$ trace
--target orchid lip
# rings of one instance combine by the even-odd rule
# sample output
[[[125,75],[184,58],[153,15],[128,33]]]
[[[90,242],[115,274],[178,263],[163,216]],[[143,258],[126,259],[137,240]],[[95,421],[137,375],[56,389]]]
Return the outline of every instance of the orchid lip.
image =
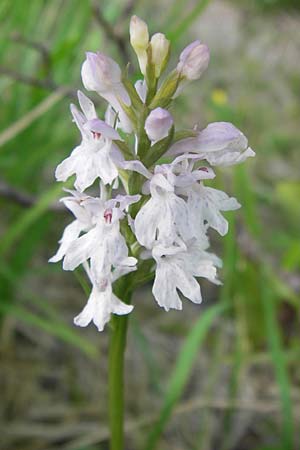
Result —
[[[110,209],[108,209],[104,211],[104,216],[103,214],[106,223],[107,223],[111,224],[112,220],[112,210]]]
[[[94,139],[99,140],[101,138],[102,134],[99,132],[91,131],[92,134]]]
[[[105,291],[108,285],[108,280],[106,279],[102,279],[104,280],[101,280],[98,286],[100,291]]]

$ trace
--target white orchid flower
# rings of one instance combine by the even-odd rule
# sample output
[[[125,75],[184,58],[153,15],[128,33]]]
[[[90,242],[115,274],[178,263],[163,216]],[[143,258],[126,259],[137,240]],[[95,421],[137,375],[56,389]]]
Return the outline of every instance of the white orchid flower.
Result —
[[[94,218],[92,213],[90,209],[86,207],[87,203],[86,201],[92,198],[85,194],[75,191],[68,190],[72,196],[65,197],[60,200],[72,212],[75,217],[74,221],[66,227],[61,238],[59,242],[60,244],[59,248],[57,252],[53,257],[49,259],[49,262],[57,262],[62,259],[65,255],[68,249],[72,244],[74,240],[78,238],[81,232],[88,231],[93,227],[94,223]]]
[[[227,211],[239,209],[241,206],[234,197],[229,197],[225,192],[202,185],[204,184],[195,183],[188,191],[188,197],[187,201],[189,216],[189,222],[192,229],[192,236],[197,237],[203,228],[211,227],[217,231],[222,236],[226,235],[228,231],[228,222],[223,216],[220,211]]]
[[[125,161],[122,166],[127,169],[136,171],[150,180],[144,184],[143,193],[150,193],[151,197],[146,204],[142,206],[135,218],[134,225],[135,234],[139,243],[149,249],[153,247],[154,243],[158,240],[169,246],[179,238],[188,239],[192,237],[190,227],[188,206],[185,200],[176,194],[181,192],[182,188],[188,186],[193,185],[196,181],[215,177],[213,171],[208,169],[200,170],[204,168],[193,170],[191,164],[189,171],[186,166],[187,163],[186,158],[193,158],[194,155],[184,155],[186,156],[176,158],[173,163],[156,166],[153,174],[144,167],[140,161]]]
[[[182,236],[186,235],[188,226],[187,220],[188,214],[186,202],[175,194],[175,183],[176,177],[168,165],[162,166],[157,166],[154,170],[154,174],[147,170],[140,161],[126,161],[123,165],[124,168],[138,172],[149,179],[149,183],[145,183],[144,194],[149,189],[151,196],[145,205],[143,205],[136,216],[134,223],[134,228],[136,237],[139,243],[147,248],[151,248],[158,239],[168,245],[177,240],[178,236]]]
[[[248,141],[244,134],[233,125],[231,123],[223,122],[216,122],[210,124],[203,130],[198,133],[197,137],[186,138],[175,143],[168,151],[168,155],[178,155],[187,152],[197,153],[201,158],[206,160],[211,166],[228,166],[240,163],[244,161],[249,157],[255,156],[255,152],[248,146]]]
[[[121,139],[117,131],[103,121],[97,118],[93,103],[79,90],[78,95],[79,102],[83,113],[79,112],[75,105],[71,105],[71,110],[74,120],[82,135],[82,141],[80,145],[74,149],[70,156],[58,165],[55,174],[58,181],[66,181],[71,175],[76,174],[75,188],[81,192],[94,183],[98,177],[106,184],[111,184],[118,175],[117,163],[122,160],[122,156],[117,147],[113,144],[113,140],[119,140]]]
[[[124,315],[128,314],[133,310],[133,306],[124,303],[112,292],[112,282],[121,276],[133,270],[131,266],[128,270],[124,270],[120,272],[116,271],[112,272],[110,271],[103,275],[102,279],[95,283],[87,266],[86,268],[93,284],[91,293],[85,306],[80,314],[73,319],[76,326],[85,327],[91,322],[93,322],[99,331],[103,331],[105,324],[109,322],[111,314]]]
[[[73,270],[81,264],[89,260],[91,265],[91,270],[93,274],[93,279],[96,283],[98,279],[102,277],[102,271],[108,266],[121,266],[125,265],[130,266],[135,265],[137,259],[128,257],[128,248],[125,239],[120,231],[120,221],[124,216],[124,211],[129,205],[138,201],[141,197],[138,195],[134,196],[119,196],[114,199],[104,201],[100,199],[87,200],[86,207],[91,209],[95,216],[95,225],[86,233],[74,240],[66,252],[63,263],[64,270]]]
[[[152,255],[156,262],[156,269],[155,278],[152,291],[157,303],[167,311],[170,309],[182,309],[182,303],[178,291],[180,291],[183,295],[194,303],[201,303],[202,299],[200,286],[195,277],[203,277],[216,284],[220,284],[217,278],[216,266],[220,266],[222,262],[214,255],[209,253],[202,249],[206,247],[206,242],[201,245],[191,241],[190,245],[184,245],[165,247],[159,244],[153,248]]]

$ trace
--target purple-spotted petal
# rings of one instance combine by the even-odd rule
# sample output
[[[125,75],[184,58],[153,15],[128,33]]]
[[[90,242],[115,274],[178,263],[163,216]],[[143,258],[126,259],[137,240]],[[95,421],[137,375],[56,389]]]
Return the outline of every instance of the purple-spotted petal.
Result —
[[[98,133],[106,138],[113,140],[121,140],[121,139],[118,132],[113,128],[109,125],[103,121],[97,118],[95,118],[86,122],[84,128],[95,133]]]

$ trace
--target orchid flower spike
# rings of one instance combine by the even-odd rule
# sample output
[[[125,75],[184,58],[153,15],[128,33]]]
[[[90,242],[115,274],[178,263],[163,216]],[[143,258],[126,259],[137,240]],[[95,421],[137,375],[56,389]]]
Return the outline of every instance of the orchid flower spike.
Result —
[[[209,51],[207,45],[197,40],[188,45],[180,54],[178,64],[161,82],[160,78],[168,63],[170,51],[170,43],[163,33],[156,33],[150,38],[147,23],[133,15],[130,24],[130,42],[136,54],[142,75],[134,85],[115,60],[101,52],[87,52],[81,71],[84,87],[99,94],[108,103],[104,119],[98,117],[94,104],[83,92],[78,91],[79,108],[71,104],[71,113],[81,135],[81,142],[57,167],[55,174],[58,181],[65,181],[74,175],[74,188],[61,200],[73,215],[73,221],[67,225],[59,242],[59,248],[49,262],[62,261],[63,269],[72,271],[81,265],[91,286],[89,298],[81,313],[74,318],[74,324],[83,328],[92,322],[99,331],[103,330],[113,314],[124,315],[131,313],[134,307],[127,302],[133,290],[145,282],[153,281],[152,292],[157,304],[166,310],[182,308],[184,297],[199,305],[204,297],[198,279],[204,278],[215,284],[220,284],[217,272],[222,262],[210,249],[210,234],[223,237],[229,231],[225,212],[240,209],[238,200],[211,185],[216,177],[214,166],[225,167],[244,162],[255,155],[244,134],[231,123],[223,122],[212,123],[202,130],[181,130],[176,128],[170,108],[175,97],[181,92],[184,85],[200,78],[209,64]]]

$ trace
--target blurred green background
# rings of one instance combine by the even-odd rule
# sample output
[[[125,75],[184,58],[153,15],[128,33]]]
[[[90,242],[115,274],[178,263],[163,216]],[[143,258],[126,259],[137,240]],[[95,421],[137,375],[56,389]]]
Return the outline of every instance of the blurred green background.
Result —
[[[63,272],[60,265],[51,265],[46,262],[54,253],[63,228],[72,218],[58,203],[63,187],[54,181],[55,166],[69,154],[79,140],[78,130],[71,124],[69,104],[80,85],[80,68],[86,50],[99,50],[109,54],[121,64],[133,61],[130,70],[133,79],[137,78],[135,58],[128,44],[128,24],[132,13],[147,20],[151,33],[162,31],[172,40],[172,67],[182,47],[198,37],[211,48],[211,64],[201,80],[188,88],[172,108],[179,129],[198,123],[202,127],[213,121],[231,121],[245,133],[258,156],[242,166],[219,171],[216,186],[237,197],[244,207],[229,215],[230,233],[222,240],[212,233],[212,247],[224,260],[221,289],[201,282],[205,302],[199,307],[185,301],[183,311],[166,313],[157,306],[151,295],[151,286],[138,292],[134,300],[136,307],[131,317],[126,360],[126,448],[131,450],[155,448],[151,443],[159,437],[158,450],[292,450],[300,448],[300,328],[299,324],[300,256],[299,224],[300,216],[300,133],[300,0],[228,0],[176,1],[111,0],[106,2],[82,0],[0,0],[0,86],[1,98],[0,121],[0,284],[1,430],[0,449],[5,450],[91,450],[108,448],[107,408],[107,360],[108,332],[100,334],[93,328],[76,329],[71,322],[86,301],[80,273]],[[106,105],[98,98],[98,110],[103,113]]]

